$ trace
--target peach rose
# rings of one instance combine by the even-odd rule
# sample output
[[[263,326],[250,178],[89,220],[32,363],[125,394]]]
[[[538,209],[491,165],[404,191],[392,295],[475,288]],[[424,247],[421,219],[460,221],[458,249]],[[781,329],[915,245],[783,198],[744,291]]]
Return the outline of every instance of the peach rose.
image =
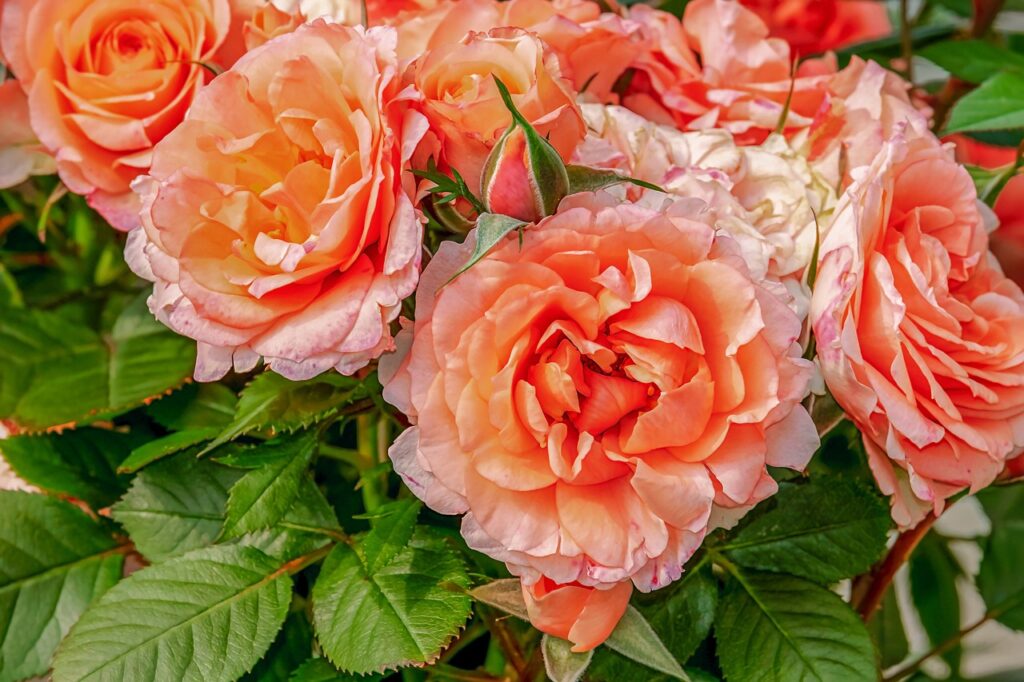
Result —
[[[739,244],[755,278],[778,280],[789,290],[801,319],[806,316],[810,294],[803,282],[817,239],[817,222],[828,220],[837,198],[827,180],[814,171],[805,159],[790,148],[781,136],[773,135],[761,145],[737,146],[728,132],[717,130],[686,132],[653,123],[620,106],[582,105],[589,135],[577,151],[576,163],[617,170],[658,185],[675,196],[701,198],[709,204],[717,227],[731,235]],[[635,198],[645,190],[622,186]]]
[[[990,263],[985,230],[971,177],[923,125],[901,124],[871,165],[854,172],[854,182],[844,194],[824,240],[811,313],[821,369],[832,394],[863,433],[871,467],[882,491],[892,496],[893,518],[902,526],[913,526],[930,509],[941,512],[946,498],[965,487],[975,491],[989,484],[1024,442],[1024,294]]]
[[[757,144],[779,127],[788,99],[790,103],[784,126],[787,136],[809,126],[827,101],[826,87],[829,75],[835,71],[834,58],[802,61],[793,75],[793,56],[784,40],[768,37],[768,29],[755,14],[733,0],[695,0],[688,4],[681,24],[670,14],[642,5],[631,6],[629,17],[644,26],[651,39],[652,52],[640,56],[633,64],[636,71],[623,100],[624,105],[656,122],[690,130],[716,128],[726,129],[742,144]]]
[[[478,191],[484,165],[491,150],[512,122],[512,118],[501,97],[493,77],[500,78],[509,90],[516,107],[555,148],[567,160],[586,132],[571,83],[563,78],[557,60],[537,37],[519,28],[502,28],[483,33],[470,32],[460,43],[442,45],[425,54],[414,66],[413,83],[423,95],[422,109],[439,141],[442,160],[459,171],[474,192]]]
[[[210,71],[202,64],[216,62],[216,53],[229,31],[231,14],[228,0],[8,0],[3,14],[2,39],[4,52],[30,97],[32,125],[43,144],[54,153],[62,180],[73,191],[88,197],[91,205],[119,229],[130,229],[138,224],[138,200],[130,191],[130,183],[150,166],[153,146],[180,122],[200,87],[209,80]]]
[[[787,41],[796,54],[804,56],[836,49],[853,44],[885,37],[893,31],[885,3],[874,0],[740,0],[743,4],[755,12],[767,25],[772,35]]]
[[[631,582],[621,582],[597,588],[574,584],[560,585],[546,578],[542,578],[532,585],[523,583],[522,590],[530,621],[538,630],[573,643],[572,652],[585,652],[595,648],[607,639],[627,609],[632,591]]]
[[[817,446],[815,427],[800,404],[813,371],[796,343],[801,324],[785,303],[751,277],[735,243],[708,224],[706,206],[699,200],[676,201],[661,211],[619,201],[610,194],[583,194],[564,199],[558,213],[518,236],[510,236],[481,261],[442,288],[474,248],[472,233],[465,244],[443,243],[423,275],[417,295],[415,325],[399,338],[400,354],[380,360],[384,396],[413,422],[390,449],[393,465],[415,494],[440,513],[465,514],[461,530],[470,546],[505,562],[531,586],[541,579],[596,587],[627,580],[646,592],[676,580],[708,530],[712,509],[749,506],[774,493],[776,485],[764,465],[803,467]]]
[[[423,229],[411,202],[412,182],[408,159],[426,131],[427,123],[412,107],[419,94],[398,81],[394,30],[351,28],[318,20],[251,52],[200,92],[183,124],[156,147],[151,174],[136,183],[143,202],[142,228],[131,233],[125,256],[137,274],[156,282],[149,307],[164,324],[200,342],[195,378],[214,381],[232,368],[248,370],[263,356],[274,370],[292,379],[308,378],[333,367],[343,373],[355,372],[393,344],[388,327],[417,283]]]
[[[854,57],[849,65],[830,79],[827,86],[829,101],[828,106],[809,129],[804,130],[792,140],[813,162],[816,168],[839,188],[849,184],[851,170],[871,164],[878,154],[886,140],[890,138],[900,124],[910,122],[916,127],[926,127],[930,112],[926,107],[919,108],[910,98],[910,84],[899,76],[876,63]]]
[[[0,189],[5,189],[19,184],[36,175],[47,175],[56,172],[54,160],[39,143],[30,125],[28,100],[18,81],[8,80],[0,84],[0,111],[4,111],[4,116],[0,123]]]
[[[401,12],[424,11],[437,5],[434,0],[240,0],[249,3],[255,2],[257,6],[248,8],[242,18],[245,49],[251,50],[275,37],[291,32],[304,23],[321,18],[351,26],[366,24],[373,26],[384,24]]]
[[[411,59],[442,46],[460,43],[469,32],[487,32],[494,28],[515,27],[534,33],[551,48],[558,59],[563,75],[570,79],[577,91],[586,86],[586,97],[603,102],[613,97],[610,89],[627,69],[634,54],[642,49],[639,26],[611,13],[603,13],[599,4],[588,0],[510,0],[504,3],[493,0],[443,0],[431,8],[404,11],[387,21],[399,29],[399,52],[401,57]]]

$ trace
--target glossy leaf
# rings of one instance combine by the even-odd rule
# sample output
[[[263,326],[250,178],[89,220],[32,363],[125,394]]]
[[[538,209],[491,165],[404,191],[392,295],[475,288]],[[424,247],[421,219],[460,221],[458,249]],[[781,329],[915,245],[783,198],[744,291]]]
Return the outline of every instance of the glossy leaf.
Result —
[[[1006,130],[1024,128],[1024,75],[1012,72],[1002,72],[995,75],[959,100],[952,110],[945,132]]]
[[[127,478],[118,475],[117,467],[140,441],[139,437],[103,429],[83,428],[59,434],[45,434],[15,437],[5,440],[3,444],[4,458],[21,478],[41,489],[83,500],[95,509],[106,507],[113,503],[127,489]]]
[[[121,312],[109,333],[101,334],[59,312],[9,309],[0,312],[0,351],[6,359],[0,369],[0,419],[11,419],[25,429],[34,430],[89,421],[103,415],[124,411],[183,383],[192,373],[195,359],[194,343],[173,333],[154,320],[142,297]]]
[[[51,657],[58,644],[89,605],[120,579],[124,554],[107,532],[97,523],[73,505],[43,495],[14,492],[0,492],[0,682],[11,682],[43,674],[49,669]]]
[[[1000,71],[1009,70],[1024,73],[1024,56],[988,41],[978,40],[962,40],[960,41],[945,41],[927,46],[920,50],[918,54],[939,66],[958,78],[973,83],[981,83]]]
[[[754,518],[731,537],[721,548],[735,563],[752,568],[796,575],[827,584],[867,571],[883,555],[891,522],[887,504],[874,492],[855,482],[829,476],[806,484],[784,486],[772,501],[773,506]]]
[[[274,455],[267,464],[248,472],[233,485],[229,493],[226,515],[222,535],[226,539],[238,537],[247,533],[272,527],[284,517],[294,504],[316,445],[315,434],[308,432],[297,437],[282,439],[260,445],[258,450]]]
[[[796,680],[811,680],[819,682],[872,682],[878,679],[874,651],[869,635],[857,614],[835,594],[816,583],[800,578],[767,573],[745,572],[729,577],[720,605],[715,630],[719,662],[729,682],[768,682]]]
[[[201,550],[136,572],[109,591],[83,616],[62,645],[54,661],[53,682],[155,682],[166,680],[205,682],[232,682],[248,670],[264,655],[284,621],[292,594],[292,580],[280,562],[253,548],[240,546],[223,546]]]
[[[458,634],[470,613],[469,580],[460,558],[445,541],[425,528],[418,528],[404,547],[387,562],[374,561],[372,571],[366,553],[367,542],[372,547],[379,539],[374,537],[376,529],[354,545],[338,544],[325,561],[313,590],[314,622],[318,640],[327,657],[342,671],[358,673],[381,672],[406,665],[433,662],[448,642]]]

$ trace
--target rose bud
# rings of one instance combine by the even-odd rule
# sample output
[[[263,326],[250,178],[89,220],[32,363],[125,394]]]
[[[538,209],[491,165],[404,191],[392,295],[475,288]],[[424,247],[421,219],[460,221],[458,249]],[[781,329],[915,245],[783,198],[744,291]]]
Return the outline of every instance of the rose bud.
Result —
[[[573,642],[572,651],[579,653],[593,649],[605,641],[615,628],[627,608],[632,591],[632,583],[625,581],[601,588],[589,587],[577,583],[559,584],[543,576],[539,581],[531,585],[523,583],[522,590],[531,624],[543,632]]]
[[[569,192],[569,179],[565,164],[556,149],[537,132],[515,107],[505,86],[497,80],[502,97],[513,116],[513,122],[492,150],[486,161],[482,178],[482,198],[489,212],[508,216],[527,222],[535,222],[554,213],[559,203]]]

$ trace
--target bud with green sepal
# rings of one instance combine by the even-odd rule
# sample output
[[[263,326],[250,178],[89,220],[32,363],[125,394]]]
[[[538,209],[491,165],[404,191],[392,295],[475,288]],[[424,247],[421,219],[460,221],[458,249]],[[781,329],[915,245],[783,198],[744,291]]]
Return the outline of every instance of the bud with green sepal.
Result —
[[[535,222],[554,213],[559,203],[569,192],[570,185],[566,165],[554,147],[538,133],[516,108],[507,88],[498,78],[494,79],[506,106],[512,115],[513,121],[491,152],[484,167],[482,183],[482,199],[489,212],[508,216],[530,223]]]

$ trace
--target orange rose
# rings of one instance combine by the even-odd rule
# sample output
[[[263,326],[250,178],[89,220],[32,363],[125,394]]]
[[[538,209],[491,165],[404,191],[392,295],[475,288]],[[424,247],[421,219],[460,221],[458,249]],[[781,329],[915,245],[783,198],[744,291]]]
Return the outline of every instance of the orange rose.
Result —
[[[940,512],[947,497],[968,486],[973,492],[989,484],[1024,441],[1024,293],[990,264],[985,230],[971,177],[922,124],[901,124],[871,165],[854,172],[854,181],[842,197],[823,243],[811,314],[821,368],[834,397],[862,431],[872,469],[882,491],[893,496],[893,517],[902,526],[912,526],[930,509]]]
[[[128,0],[8,0],[3,16],[2,39],[5,54],[30,97],[33,127],[40,139],[54,153],[61,178],[72,191],[84,195],[115,226],[126,230],[138,224],[138,200],[130,191],[130,182],[149,168],[153,146],[181,121],[197,91],[212,75],[203,63],[212,63],[231,26],[229,0],[153,0],[145,3]]]
[[[586,132],[571,84],[562,77],[558,62],[537,37],[521,29],[505,28],[483,33],[470,33],[460,43],[442,45],[425,54],[415,65],[413,81],[424,97],[423,111],[440,143],[444,161],[459,171],[475,192],[479,189],[482,170],[488,155],[512,121],[511,115],[501,99],[494,77],[499,78],[509,89],[516,107],[555,148],[567,160]]]
[[[631,6],[629,18],[645,26],[652,49],[635,61],[636,74],[629,86],[622,104],[654,121],[692,130],[714,128],[727,129],[741,144],[758,144],[777,128],[786,112],[784,131],[788,135],[808,127],[825,103],[828,76],[835,71],[834,59],[802,61],[793,75],[793,56],[784,40],[768,37],[768,29],[756,15],[732,0],[695,0],[688,4],[681,24],[670,14],[642,5]],[[684,32],[690,47],[682,40]]]
[[[0,190],[12,187],[26,181],[30,176],[51,174],[55,172],[54,160],[39,143],[30,125],[28,101],[24,92],[17,81],[11,80],[0,83],[0,111],[5,112],[0,122]]]
[[[142,228],[131,233],[125,255],[135,272],[155,282],[150,308],[170,328],[199,342],[196,379],[213,381],[231,369],[248,370],[262,355],[274,370],[292,379],[307,378],[331,368],[350,374],[393,345],[388,327],[418,280],[423,229],[413,207],[409,158],[426,131],[426,121],[411,107],[418,94],[398,81],[393,29],[355,29],[318,20],[254,50],[200,92],[183,123],[156,147],[151,174],[136,183],[143,200]]]
[[[628,582],[620,582],[600,589],[576,584],[559,585],[545,577],[530,586],[523,582],[522,590],[528,614],[533,625],[542,632],[573,642],[573,652],[586,652],[603,643],[615,628],[628,606],[633,586]]]
[[[885,3],[874,0],[740,0],[743,4],[755,12],[768,26],[772,35],[784,39],[797,55],[804,56],[836,49],[856,43],[885,37],[893,31]]]
[[[393,465],[415,494],[441,513],[466,513],[461,530],[470,546],[505,562],[531,586],[542,578],[597,587],[630,579],[644,592],[673,582],[708,530],[713,508],[747,507],[773,494],[777,487],[764,465],[803,467],[817,446],[815,427],[800,403],[807,391],[812,365],[800,357],[800,322],[783,300],[750,276],[736,242],[715,233],[704,202],[684,198],[659,211],[618,201],[610,194],[577,194],[564,200],[557,214],[524,231],[522,246],[513,234],[471,268],[442,288],[473,250],[473,234],[464,245],[445,241],[425,271],[417,294],[415,326],[398,339],[404,353],[380,360],[385,399],[406,413],[413,424],[390,448]]]

